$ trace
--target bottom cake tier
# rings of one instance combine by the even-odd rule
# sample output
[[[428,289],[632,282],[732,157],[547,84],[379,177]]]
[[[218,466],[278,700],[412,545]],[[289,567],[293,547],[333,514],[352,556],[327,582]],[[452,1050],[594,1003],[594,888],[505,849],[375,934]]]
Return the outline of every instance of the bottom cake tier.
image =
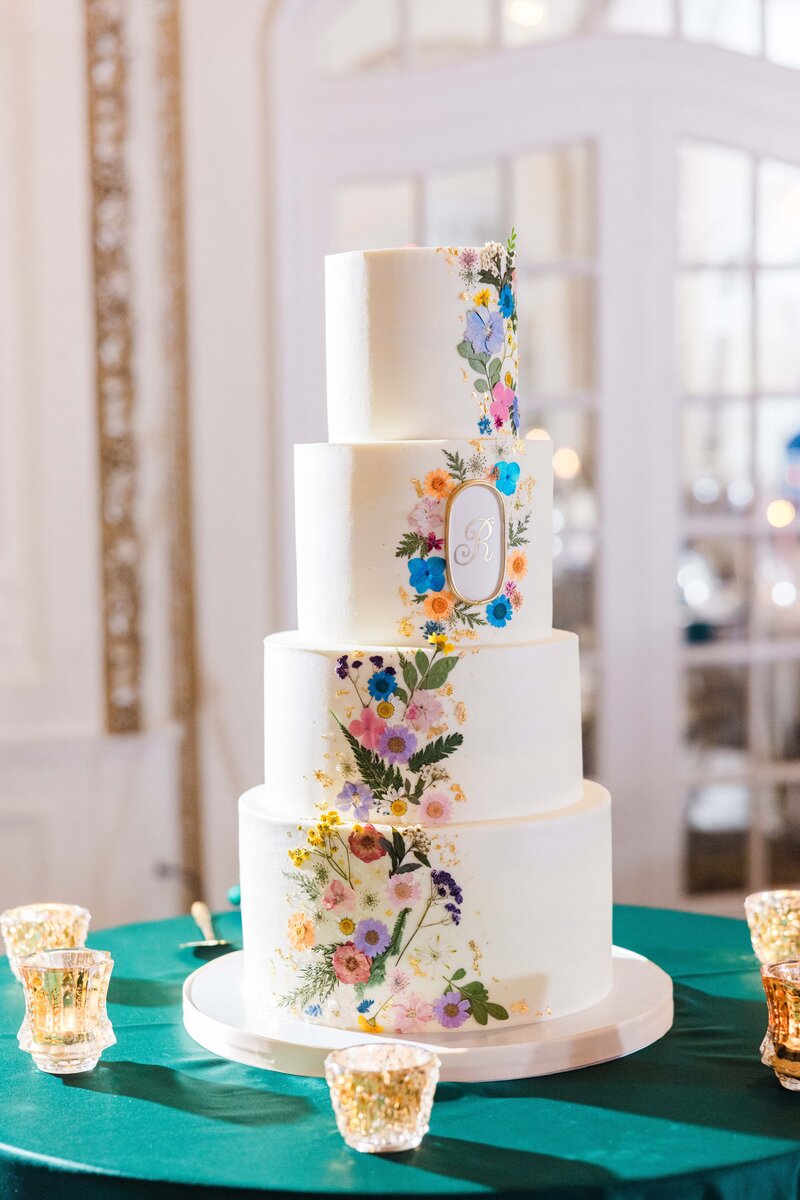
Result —
[[[583,798],[572,806],[524,819],[452,824],[443,829],[345,823],[338,812],[322,813],[318,821],[293,823],[271,814],[267,787],[255,787],[240,799],[240,869],[245,966],[245,996],[250,1014],[261,1020],[276,1012],[339,1028],[397,1034],[454,1033],[561,1017],[598,1003],[612,988],[610,795],[596,783],[586,783]]]

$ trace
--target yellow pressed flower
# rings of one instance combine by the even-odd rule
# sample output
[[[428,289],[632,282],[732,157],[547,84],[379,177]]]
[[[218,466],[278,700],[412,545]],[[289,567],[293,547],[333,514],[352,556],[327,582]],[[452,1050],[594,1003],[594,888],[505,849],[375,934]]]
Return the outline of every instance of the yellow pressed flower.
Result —
[[[333,828],[341,824],[341,815],[335,810],[330,810],[323,814],[323,816],[326,820],[329,826]]]
[[[310,851],[303,847],[288,850],[288,854],[293,864],[297,867],[301,867],[310,857]]]
[[[339,930],[344,936],[348,937],[354,933],[356,926],[354,921],[348,917],[344,917],[339,922]]]
[[[488,288],[483,288],[474,295],[473,300],[476,306],[481,306],[488,307],[490,303],[490,294]]]
[[[369,1021],[363,1014],[359,1014],[358,1021],[359,1029],[365,1033],[379,1034],[383,1032],[383,1027],[379,1026],[376,1021]]]
[[[506,372],[505,377],[505,382],[506,386],[510,388],[513,383],[513,377],[510,372]]]
[[[317,847],[323,844],[323,838],[317,829],[309,829],[307,836],[307,841],[309,845]]]
[[[358,823],[354,823],[352,827],[353,832],[360,834],[363,830],[363,826]]]
[[[398,798],[391,802],[390,809],[392,815],[401,816],[405,814],[408,807],[407,802],[403,799]]]
[[[377,715],[382,719],[388,719],[394,715],[394,705],[390,702],[385,700],[380,702],[379,702],[376,708]]]
[[[455,647],[452,643],[448,641],[446,635],[442,634],[431,634],[428,639],[430,643],[440,648],[444,654],[448,654],[452,653]]]

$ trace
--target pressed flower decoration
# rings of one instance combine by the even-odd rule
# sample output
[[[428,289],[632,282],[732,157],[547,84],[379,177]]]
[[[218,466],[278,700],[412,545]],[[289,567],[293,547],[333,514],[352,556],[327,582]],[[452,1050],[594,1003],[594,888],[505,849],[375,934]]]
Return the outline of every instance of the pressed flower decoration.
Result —
[[[471,385],[478,411],[477,420],[478,432],[484,436],[494,432],[518,437],[520,426],[519,406],[517,396],[518,365],[515,249],[517,233],[512,229],[505,247],[497,243],[489,243],[479,251],[472,248],[443,250],[447,261],[457,269],[469,306],[466,312],[463,337],[457,345],[458,353],[464,361],[466,381]]]
[[[529,475],[525,476],[518,456],[524,455],[524,442],[514,447],[515,454],[510,458],[508,439],[490,438],[470,441],[473,453],[465,457],[458,451],[443,450],[445,466],[429,471],[422,480],[412,480],[417,499],[409,514],[409,529],[401,537],[396,548],[396,557],[407,560],[407,575],[401,592],[411,612],[398,623],[409,638],[413,632],[413,616],[420,615],[419,627],[428,641],[468,636],[481,627],[505,628],[525,601],[519,584],[527,572],[527,559],[523,549],[528,543],[535,480]],[[506,536],[507,554],[506,577],[501,594],[488,604],[471,603],[457,597],[448,589],[444,540],[447,497],[457,486],[475,479],[492,483],[504,500],[507,521]]]
[[[447,719],[463,720],[464,708],[450,682],[462,658],[437,624],[429,635],[430,649],[384,656],[340,655],[333,668],[336,678],[348,687],[335,689],[337,710],[330,715],[343,748],[345,782],[336,798],[337,808],[324,810],[315,823],[298,826],[300,844],[289,847],[287,949],[281,948],[281,961],[294,963],[298,984],[280,1002],[309,1019],[349,1025],[370,1032],[414,1032],[437,1026],[454,1030],[471,1021],[480,1025],[509,1018],[506,1008],[492,1002],[480,980],[467,981],[466,969],[453,970],[455,951],[441,952],[441,933],[462,924],[464,892],[451,871],[437,864],[437,840],[432,830],[451,821],[456,803],[465,799],[463,789],[451,780],[446,764],[464,742],[462,733],[448,731]],[[441,982],[441,995],[426,1000],[418,994],[422,977]],[[415,822],[401,827],[372,823],[373,813]],[[387,704],[392,713],[379,714]]]

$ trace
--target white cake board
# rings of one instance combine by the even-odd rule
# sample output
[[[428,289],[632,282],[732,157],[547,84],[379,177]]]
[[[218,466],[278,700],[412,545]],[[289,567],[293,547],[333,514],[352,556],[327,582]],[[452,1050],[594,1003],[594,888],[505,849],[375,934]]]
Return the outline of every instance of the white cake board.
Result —
[[[659,1039],[670,1029],[673,1018],[672,982],[669,976],[653,963],[632,951],[613,947],[613,985],[610,993],[601,1003],[573,1015],[505,1029],[495,1024],[486,1031],[452,1036],[416,1035],[411,1039],[380,1035],[382,1041],[412,1041],[434,1049],[441,1060],[441,1080],[455,1082],[482,1082],[548,1075],[609,1061],[637,1051]],[[242,991],[243,951],[226,954],[199,968],[185,980],[183,991],[183,1017],[186,1030],[202,1047],[222,1057],[254,1067],[303,1076],[323,1076],[325,1055],[336,1048],[375,1040],[375,1036],[314,1025],[288,1017],[273,1018],[257,1026],[247,1016]]]

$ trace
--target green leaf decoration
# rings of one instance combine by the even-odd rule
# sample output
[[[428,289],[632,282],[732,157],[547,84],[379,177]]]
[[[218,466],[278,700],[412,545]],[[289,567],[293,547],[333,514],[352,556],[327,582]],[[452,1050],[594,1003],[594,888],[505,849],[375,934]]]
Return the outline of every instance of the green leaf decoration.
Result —
[[[440,737],[412,755],[408,762],[408,769],[413,773],[418,773],[423,767],[432,765],[444,760],[457,750],[463,742],[463,735],[459,733],[455,733]]]
[[[418,534],[413,532],[405,533],[399,542],[394,556],[408,558],[418,555],[425,557],[428,552],[427,541]]]
[[[438,659],[432,664],[425,677],[418,685],[421,690],[434,690],[444,686],[450,674],[455,668],[459,661],[458,655]]]
[[[415,660],[417,668],[419,672],[420,678],[423,678],[428,671],[429,663],[428,657],[422,649],[417,649],[415,656]]]
[[[509,1012],[502,1006],[492,1002],[486,1002],[485,1007],[488,1014],[497,1020],[509,1020]]]
[[[407,863],[400,866],[396,870],[391,873],[394,875],[412,872],[421,869],[420,864],[418,863]]]
[[[460,482],[466,482],[466,467],[463,459],[458,452],[443,451],[450,475]]]
[[[363,747],[336,716],[332,714],[340,727],[352,750],[362,781],[373,793],[376,799],[382,799],[389,790],[401,790],[403,786],[403,776],[396,767],[385,762],[378,754]]]
[[[398,863],[402,860],[406,853],[406,849],[403,837],[397,828],[394,828],[392,832],[392,838],[394,850]]]
[[[398,686],[395,691],[394,696],[403,703],[406,704],[408,703],[409,696],[407,691],[403,688]]]
[[[406,922],[411,909],[405,908],[400,911],[394,925],[391,940],[385,951],[373,959],[368,984],[370,986],[377,986],[385,980],[387,961],[398,954],[401,946]]]
[[[393,845],[389,840],[382,835],[379,839],[379,843],[382,847],[390,856],[394,856]]]
[[[411,693],[416,687],[418,676],[414,664],[404,658],[401,662],[404,681]]]
[[[529,540],[528,534],[528,530],[531,514],[527,513],[524,517],[520,519],[515,523],[513,518],[509,518],[508,533],[508,544],[512,547],[520,547],[527,544]]]
[[[482,378],[479,378],[474,381],[474,389],[480,393],[487,393],[489,389],[489,386],[486,380]]]
[[[492,387],[499,381],[502,370],[502,363],[500,359],[494,358],[488,365],[487,369]]]
[[[427,868],[430,868],[431,865],[429,860],[425,854],[422,851],[416,850],[414,852],[414,856],[421,864]]]
[[[488,1025],[488,1017],[487,1010],[484,1004],[474,999],[470,999],[470,1012],[472,1016],[479,1025],[484,1026]]]
[[[484,373],[485,362],[478,356],[469,359],[469,365],[476,374],[483,375]]]
[[[464,978],[466,975],[466,971],[464,968],[460,968],[452,975],[451,980],[454,982]]]
[[[469,359],[474,353],[472,345],[467,339],[463,339],[457,346],[458,353],[463,357]]]

